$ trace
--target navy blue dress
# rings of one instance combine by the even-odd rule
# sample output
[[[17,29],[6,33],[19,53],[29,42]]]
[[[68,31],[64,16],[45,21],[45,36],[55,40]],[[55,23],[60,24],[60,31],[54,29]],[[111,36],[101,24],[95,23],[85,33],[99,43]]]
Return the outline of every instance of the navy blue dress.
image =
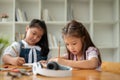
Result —
[[[22,41],[18,42],[20,43],[20,57],[23,57],[24,58],[26,63],[28,63],[28,57],[30,49],[28,48],[24,48],[24,43],[23,45]],[[40,51],[36,50],[37,56],[37,62],[41,60],[46,60],[47,58],[47,56],[42,56],[41,54],[43,53]],[[33,51],[32,53],[32,64],[34,62]]]

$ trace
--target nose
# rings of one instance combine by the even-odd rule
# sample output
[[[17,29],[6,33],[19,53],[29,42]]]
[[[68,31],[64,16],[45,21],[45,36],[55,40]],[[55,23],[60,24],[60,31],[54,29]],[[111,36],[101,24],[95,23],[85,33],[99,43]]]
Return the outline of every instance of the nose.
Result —
[[[36,40],[37,38],[37,36],[34,36],[33,39]]]
[[[70,45],[69,48],[70,50],[74,50],[74,47]]]

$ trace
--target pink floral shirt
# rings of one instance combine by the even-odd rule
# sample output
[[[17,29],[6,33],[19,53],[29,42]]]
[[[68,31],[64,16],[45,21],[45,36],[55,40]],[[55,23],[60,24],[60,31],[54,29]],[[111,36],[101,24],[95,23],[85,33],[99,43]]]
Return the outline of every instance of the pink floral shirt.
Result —
[[[94,57],[98,58],[99,53],[97,48],[93,47],[89,47],[86,52],[86,60],[89,60]],[[101,69],[100,61],[98,64],[98,67],[95,69],[100,71]],[[74,55],[74,59],[76,62],[77,58],[76,55]],[[80,59],[80,60],[84,60],[84,56],[83,55]],[[67,56],[66,57],[67,59]]]

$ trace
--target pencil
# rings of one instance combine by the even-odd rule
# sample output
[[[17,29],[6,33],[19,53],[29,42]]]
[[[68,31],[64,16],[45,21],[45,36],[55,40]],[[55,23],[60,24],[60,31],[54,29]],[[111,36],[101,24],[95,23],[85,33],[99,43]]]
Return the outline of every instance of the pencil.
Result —
[[[12,48],[16,54],[18,57],[19,55],[17,54],[19,54],[12,45]]]
[[[58,58],[60,58],[60,42],[59,40],[58,47]]]

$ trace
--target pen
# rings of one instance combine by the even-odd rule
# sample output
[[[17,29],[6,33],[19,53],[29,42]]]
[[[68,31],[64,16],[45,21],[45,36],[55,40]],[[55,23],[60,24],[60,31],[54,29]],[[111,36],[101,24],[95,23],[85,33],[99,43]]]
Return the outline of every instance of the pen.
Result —
[[[19,54],[12,45],[12,48],[16,54],[18,57],[19,55],[17,54]]]

